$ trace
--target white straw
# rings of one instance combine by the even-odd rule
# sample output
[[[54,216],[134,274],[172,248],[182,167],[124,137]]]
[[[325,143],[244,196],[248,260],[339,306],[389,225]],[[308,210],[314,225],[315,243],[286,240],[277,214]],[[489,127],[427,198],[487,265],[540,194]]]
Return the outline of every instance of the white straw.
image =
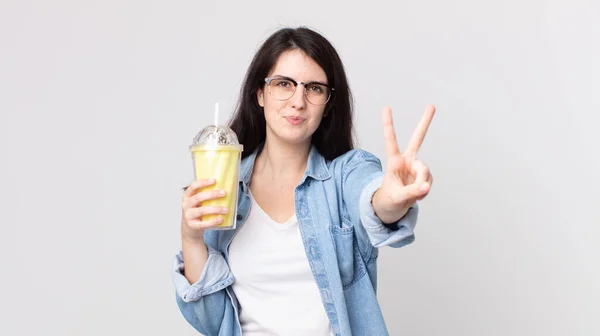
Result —
[[[219,118],[219,103],[216,103],[215,106],[214,124],[216,126],[218,126]]]

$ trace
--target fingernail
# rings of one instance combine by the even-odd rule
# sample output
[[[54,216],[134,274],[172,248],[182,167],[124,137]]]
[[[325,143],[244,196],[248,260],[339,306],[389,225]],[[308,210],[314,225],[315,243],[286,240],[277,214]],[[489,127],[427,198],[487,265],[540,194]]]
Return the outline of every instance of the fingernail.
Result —
[[[224,208],[220,211],[224,214],[227,214],[228,212],[228,208]]]
[[[420,190],[423,191],[427,191],[429,189],[429,185],[427,184],[423,184],[420,186]]]
[[[219,195],[224,196],[225,195],[225,191],[221,190],[219,191]]]

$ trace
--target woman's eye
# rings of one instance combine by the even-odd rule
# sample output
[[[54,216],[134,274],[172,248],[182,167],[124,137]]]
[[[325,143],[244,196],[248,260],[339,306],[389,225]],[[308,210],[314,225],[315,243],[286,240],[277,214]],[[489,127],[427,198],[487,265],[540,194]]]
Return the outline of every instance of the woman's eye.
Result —
[[[276,84],[281,87],[286,87],[286,88],[291,86],[291,83],[288,81],[280,81],[280,82]]]
[[[310,86],[309,90],[310,90],[316,93],[322,93],[323,91],[322,87],[318,85],[313,85],[311,86]]]

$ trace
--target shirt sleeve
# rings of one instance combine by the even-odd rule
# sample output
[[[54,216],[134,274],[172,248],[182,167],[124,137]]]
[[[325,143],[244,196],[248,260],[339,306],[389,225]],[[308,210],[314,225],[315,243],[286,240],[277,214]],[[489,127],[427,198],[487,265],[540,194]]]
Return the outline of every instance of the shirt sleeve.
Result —
[[[208,258],[202,273],[198,281],[191,285],[184,275],[184,269],[183,256],[181,250],[175,255],[173,266],[173,280],[176,291],[175,295],[177,304],[183,316],[190,325],[203,335],[233,335],[237,327],[236,320],[236,313],[232,299],[227,292],[227,287],[233,283],[234,278],[222,254],[208,246]]]
[[[412,243],[415,239],[414,230],[417,223],[418,211],[418,204],[413,205],[404,216],[395,223],[387,224],[383,224],[380,219],[376,215],[371,201],[374,194],[381,187],[383,180],[383,175],[375,178],[363,188],[360,198],[360,216],[361,222],[367,233],[370,240],[374,247],[388,246],[398,248]]]
[[[418,204],[413,205],[404,216],[394,223],[385,224],[376,216],[372,203],[373,194],[382,186],[384,175],[380,161],[377,157],[370,153],[362,150],[354,150],[349,159],[344,170],[343,179],[344,201],[351,218],[360,223],[361,228],[373,247],[379,247],[388,246],[398,248],[412,243],[415,239],[414,232],[418,215]]]
[[[233,283],[234,279],[233,275],[229,267],[221,253],[208,246],[208,258],[200,277],[197,282],[190,284],[184,274],[184,268],[183,255],[181,249],[176,255],[173,262],[173,270],[172,275],[175,288],[181,299],[185,302],[197,301],[202,297],[219,291],[227,287]]]

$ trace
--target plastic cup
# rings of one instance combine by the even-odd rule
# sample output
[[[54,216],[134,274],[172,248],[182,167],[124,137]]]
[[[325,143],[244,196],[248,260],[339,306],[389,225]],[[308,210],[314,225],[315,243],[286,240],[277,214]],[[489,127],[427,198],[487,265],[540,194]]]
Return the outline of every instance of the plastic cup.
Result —
[[[229,128],[224,126],[216,126],[212,125],[205,128],[195,137],[193,143],[190,147],[195,175],[195,180],[215,178],[216,182],[215,184],[205,188],[201,191],[216,190],[225,190],[226,195],[217,199],[202,202],[201,206],[214,206],[227,207],[229,211],[226,215],[207,215],[201,217],[203,221],[209,220],[218,216],[222,216],[224,219],[223,223],[210,229],[224,230],[235,229],[236,225],[238,195],[240,166],[241,162],[241,154],[243,150],[243,146],[239,144],[236,134]]]

